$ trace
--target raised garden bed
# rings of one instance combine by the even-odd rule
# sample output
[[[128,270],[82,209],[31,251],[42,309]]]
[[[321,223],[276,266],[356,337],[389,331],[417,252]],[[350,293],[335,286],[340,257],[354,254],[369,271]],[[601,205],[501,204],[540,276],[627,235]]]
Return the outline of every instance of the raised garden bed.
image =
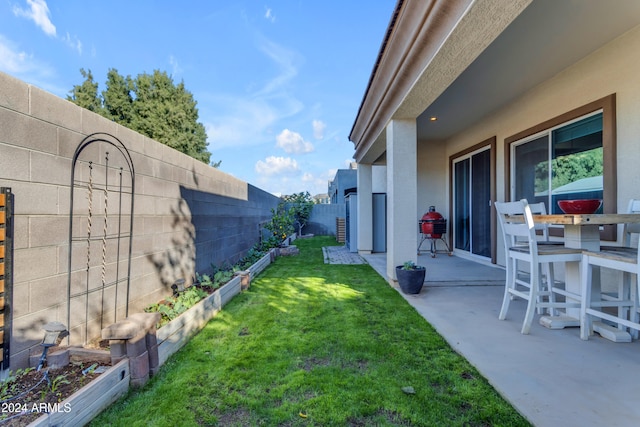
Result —
[[[186,344],[190,338],[194,335],[212,318],[221,310],[224,305],[240,292],[240,277],[237,276],[220,288],[216,290],[210,295],[167,324],[158,329],[156,334],[158,343],[159,362],[160,366],[164,364],[168,358]]]
[[[128,392],[130,385],[130,370],[129,359],[124,359],[100,374],[92,377],[89,383],[76,391],[70,396],[58,403],[49,405],[47,413],[28,424],[33,417],[17,424],[1,424],[4,425],[18,425],[41,426],[49,425],[64,426],[72,426],[83,425],[89,422],[98,414]],[[168,358],[183,346],[236,295],[241,292],[241,277],[237,276],[232,279],[176,318],[158,329],[156,333],[160,366],[164,364]],[[259,274],[275,259],[275,251],[270,251],[247,269],[250,273],[251,279]],[[70,379],[76,378],[69,375]]]
[[[110,368],[88,384],[60,403],[55,411],[42,416],[28,426],[32,427],[56,425],[54,426],[78,426],[87,424],[98,414],[128,392],[129,388],[129,360],[123,360]]]

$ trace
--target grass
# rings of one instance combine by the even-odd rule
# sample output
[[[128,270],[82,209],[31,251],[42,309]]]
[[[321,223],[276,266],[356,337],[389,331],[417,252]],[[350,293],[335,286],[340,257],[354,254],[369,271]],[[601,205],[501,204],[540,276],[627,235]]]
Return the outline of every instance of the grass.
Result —
[[[335,245],[335,240],[326,236],[295,241],[301,253],[293,257],[280,257],[253,281],[250,290],[237,296],[196,336],[180,351],[170,358],[157,375],[142,389],[132,391],[96,419],[92,425],[135,426],[217,425],[228,426],[525,426],[529,423],[495,391],[473,366],[453,350],[415,310],[368,265],[327,265],[323,263],[322,246]],[[405,387],[413,387],[414,395],[403,392]]]

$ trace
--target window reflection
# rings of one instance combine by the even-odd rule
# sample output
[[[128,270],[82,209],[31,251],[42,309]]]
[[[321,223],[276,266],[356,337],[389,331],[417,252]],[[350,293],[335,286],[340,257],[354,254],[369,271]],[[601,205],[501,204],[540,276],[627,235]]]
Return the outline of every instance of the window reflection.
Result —
[[[515,199],[525,198],[531,202],[545,202],[550,213],[561,213],[556,201],[570,199],[603,199],[603,163],[602,128],[602,112],[551,130],[531,140],[516,146],[514,150],[515,164],[514,176],[515,180]],[[602,212],[601,206],[598,213]]]

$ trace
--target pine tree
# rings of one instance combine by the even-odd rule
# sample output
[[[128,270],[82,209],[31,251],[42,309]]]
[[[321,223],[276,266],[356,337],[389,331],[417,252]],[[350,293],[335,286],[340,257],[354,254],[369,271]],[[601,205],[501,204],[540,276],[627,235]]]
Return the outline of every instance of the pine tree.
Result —
[[[74,86],[67,99],[83,107],[102,115],[107,118],[171,147],[203,162],[209,164],[211,154],[207,149],[207,135],[203,124],[199,122],[197,103],[190,92],[185,89],[184,81],[176,85],[167,73],[157,70],[151,74],[143,73],[134,78],[121,76],[116,69],[109,69],[107,76],[106,89],[98,97],[98,84],[94,82],[91,71],[80,70],[85,80],[81,85]],[[215,162],[211,166],[218,167],[221,162]]]
[[[106,90],[102,92],[102,97],[104,105],[104,116],[124,126],[130,127],[133,113],[133,100],[132,96],[133,88],[133,83],[130,76],[124,77],[119,75],[116,69],[109,69],[107,75]]]
[[[98,95],[98,83],[93,81],[93,76],[90,70],[86,71],[80,68],[80,72],[85,79],[85,81],[80,85],[75,85],[66,99],[86,109],[97,113],[101,113],[102,107],[102,102]]]

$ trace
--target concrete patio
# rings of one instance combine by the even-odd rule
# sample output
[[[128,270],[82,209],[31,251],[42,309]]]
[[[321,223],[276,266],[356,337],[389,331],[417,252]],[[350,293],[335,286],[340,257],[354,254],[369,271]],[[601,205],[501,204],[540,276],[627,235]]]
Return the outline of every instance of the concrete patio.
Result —
[[[426,284],[419,295],[405,295],[394,285],[403,297],[448,341],[451,346],[477,368],[499,392],[521,413],[536,426],[640,426],[639,383],[637,377],[640,372],[640,342],[614,343],[595,335],[588,341],[581,341],[578,328],[551,330],[539,325],[537,314],[530,335],[521,335],[520,331],[525,309],[524,301],[518,300],[512,302],[507,320],[501,321],[497,319],[503,293],[504,269],[438,253],[435,259],[427,255],[419,255],[419,263],[427,268]],[[363,255],[373,268],[386,278],[386,254]]]

